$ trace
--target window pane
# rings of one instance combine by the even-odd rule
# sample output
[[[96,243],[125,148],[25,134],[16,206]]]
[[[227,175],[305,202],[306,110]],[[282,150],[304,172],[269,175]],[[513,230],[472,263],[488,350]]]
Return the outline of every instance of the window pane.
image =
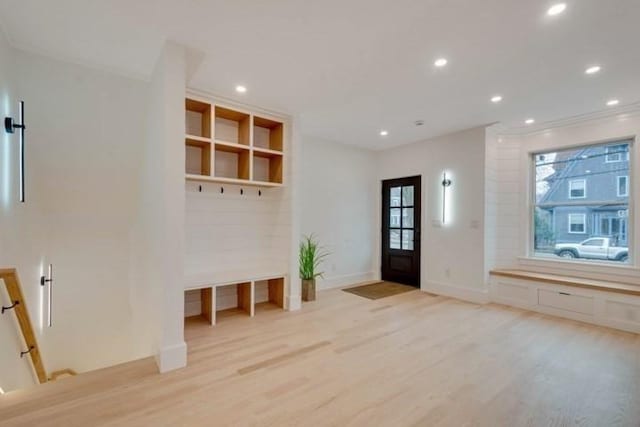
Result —
[[[412,208],[403,208],[402,211],[402,227],[405,228],[413,228],[414,226],[414,209]]]
[[[622,197],[628,196],[628,177],[626,176],[622,176],[618,177],[618,183],[617,196]]]
[[[629,262],[629,224],[628,212],[630,189],[630,164],[629,160],[630,140],[612,144],[600,144],[536,154],[533,159],[535,181],[535,208],[533,212],[534,235],[533,242],[535,255],[557,259],[575,258],[593,262]]]
[[[400,230],[390,230],[390,245],[389,245],[391,249],[401,249],[400,234]]]
[[[405,186],[407,187],[402,187],[402,205],[405,206],[413,206],[414,204],[414,187],[412,186]]]
[[[392,227],[400,228],[401,226],[400,218],[401,214],[401,208],[391,208],[390,211],[390,221],[389,226]]]
[[[414,248],[414,234],[413,230],[402,230],[402,249],[407,250],[413,250]]]
[[[401,206],[401,187],[392,187],[390,190],[390,206],[394,207],[398,207]]]

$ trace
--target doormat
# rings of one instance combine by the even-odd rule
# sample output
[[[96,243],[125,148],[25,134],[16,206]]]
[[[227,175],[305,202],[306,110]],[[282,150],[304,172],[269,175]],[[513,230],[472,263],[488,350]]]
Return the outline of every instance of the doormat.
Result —
[[[376,283],[348,288],[343,289],[343,291],[369,299],[375,300],[411,291],[415,291],[418,289],[411,286],[390,282],[382,281]]]

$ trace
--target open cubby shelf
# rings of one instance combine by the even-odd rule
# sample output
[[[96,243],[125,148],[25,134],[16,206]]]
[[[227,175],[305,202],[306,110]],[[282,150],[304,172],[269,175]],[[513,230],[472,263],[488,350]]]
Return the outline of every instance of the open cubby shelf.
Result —
[[[284,277],[270,279],[209,286],[185,291],[185,317],[189,318],[191,323],[198,323],[205,322],[212,325],[234,318],[245,317],[252,317],[257,313],[284,309]],[[197,297],[199,292],[199,304]]]
[[[211,143],[198,137],[186,137],[185,141],[186,147],[186,154],[185,158],[186,162],[186,173],[205,176],[211,176]]]
[[[272,153],[267,153],[260,151],[253,151],[253,180],[259,182],[282,183],[283,177],[283,155],[275,155]]]
[[[251,125],[251,115],[246,113],[236,111],[215,105],[215,123],[214,127],[215,131],[215,140],[221,142],[226,142],[248,146],[250,145]]]
[[[185,167],[186,179],[209,182],[227,183],[268,187],[278,187],[284,185],[284,123],[273,119],[191,98],[186,98],[185,103],[186,112],[185,127],[186,163]]]
[[[190,136],[199,137],[210,139],[212,134],[211,129],[211,111],[212,107],[209,103],[187,98],[185,102],[186,117],[185,118],[185,133]]]
[[[283,123],[268,119],[256,116],[253,117],[254,133],[253,147],[262,148],[282,152],[283,150]]]

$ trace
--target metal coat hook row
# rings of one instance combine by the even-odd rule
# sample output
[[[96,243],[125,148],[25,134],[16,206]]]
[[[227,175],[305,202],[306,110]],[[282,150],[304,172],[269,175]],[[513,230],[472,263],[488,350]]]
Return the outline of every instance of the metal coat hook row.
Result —
[[[21,302],[18,301],[14,301],[14,303],[10,306],[2,306],[1,310],[1,314],[4,314],[5,311],[13,309]]]
[[[22,358],[27,354],[31,353],[35,348],[34,346],[30,346],[28,350],[26,351],[21,351],[20,353],[20,357]]]

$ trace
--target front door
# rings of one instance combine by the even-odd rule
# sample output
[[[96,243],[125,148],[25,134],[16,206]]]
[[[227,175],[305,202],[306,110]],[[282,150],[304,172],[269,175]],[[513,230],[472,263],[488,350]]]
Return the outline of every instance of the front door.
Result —
[[[421,176],[382,181],[382,247],[381,274],[382,280],[395,282],[420,287],[420,236]]]

